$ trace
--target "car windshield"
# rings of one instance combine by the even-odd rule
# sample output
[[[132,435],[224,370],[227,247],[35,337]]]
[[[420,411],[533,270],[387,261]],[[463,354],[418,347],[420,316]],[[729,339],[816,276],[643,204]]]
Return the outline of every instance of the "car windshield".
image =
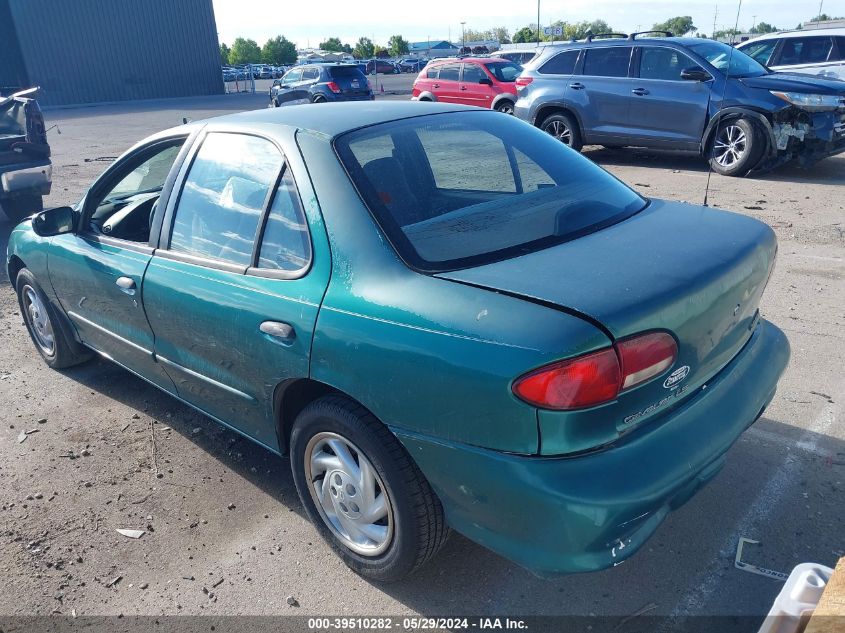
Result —
[[[752,77],[768,74],[768,70],[763,66],[745,53],[726,44],[719,42],[703,40],[702,42],[698,42],[688,45],[691,50],[705,59],[715,68],[733,78]]]
[[[336,152],[369,209],[403,260],[416,269],[434,272],[464,268],[516,256],[572,240],[619,221],[644,208],[646,201],[611,175],[549,135],[514,118],[484,111],[435,114],[386,123],[346,133],[335,141]]]
[[[515,82],[516,79],[522,71],[522,66],[512,62],[495,62],[486,64],[488,71],[495,76],[498,81],[505,82]]]

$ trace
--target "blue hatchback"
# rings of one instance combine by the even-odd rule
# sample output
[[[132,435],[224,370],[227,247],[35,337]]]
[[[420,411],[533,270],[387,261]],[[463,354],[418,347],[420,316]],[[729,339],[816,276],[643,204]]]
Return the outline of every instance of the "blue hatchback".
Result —
[[[769,169],[796,158],[805,166],[825,157],[845,151],[845,84],[841,81],[771,72],[746,54],[722,43],[700,38],[642,37],[635,34],[548,46],[529,63],[516,83],[519,97],[514,114],[552,134],[576,150],[588,143],[612,147],[632,146],[693,151],[708,157],[714,170],[724,175],[743,176],[756,169]]]
[[[294,67],[281,78],[274,81],[269,93],[271,107],[304,103],[319,103],[345,101],[368,101],[374,99],[374,94],[366,77],[357,64],[313,64]]]

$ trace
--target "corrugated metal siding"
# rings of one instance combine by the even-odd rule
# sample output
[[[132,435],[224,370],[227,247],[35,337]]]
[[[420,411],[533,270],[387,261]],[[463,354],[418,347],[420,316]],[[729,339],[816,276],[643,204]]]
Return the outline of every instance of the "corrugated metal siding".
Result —
[[[7,87],[11,88],[28,87],[28,80],[15,29],[11,17],[10,9],[8,0],[0,0],[0,88]]]
[[[216,25],[211,0],[48,0],[8,0],[30,81],[43,87],[38,102],[48,105],[72,104],[214,94],[223,92]]]

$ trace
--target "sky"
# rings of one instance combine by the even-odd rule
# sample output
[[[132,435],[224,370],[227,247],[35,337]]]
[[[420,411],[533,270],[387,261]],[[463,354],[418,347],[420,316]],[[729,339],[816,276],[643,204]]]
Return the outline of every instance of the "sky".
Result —
[[[385,45],[392,34],[400,34],[409,41],[450,39],[460,41],[461,21],[465,22],[467,29],[483,30],[499,26],[506,26],[512,32],[537,20],[537,4],[531,0],[426,0],[422,2],[400,2],[396,0],[370,0],[366,3],[343,0],[288,0],[284,2],[269,0],[213,0],[219,40],[230,45],[237,36],[255,39],[260,46],[269,38],[280,34],[295,42],[299,48],[313,47],[326,38],[335,36],[352,45],[363,35],[374,40],[376,44]],[[682,2],[665,0],[540,0],[541,23],[545,25],[557,20],[572,21],[604,19],[617,31],[630,32],[637,29],[647,29],[656,23],[678,15],[691,15],[695,26],[705,33],[712,34],[715,11],[717,30],[734,27],[740,0],[686,0]],[[764,21],[784,29],[794,27],[818,14],[819,0],[742,0],[739,24],[741,29],[748,29],[754,21]],[[845,0],[823,0],[822,13],[845,15]]]

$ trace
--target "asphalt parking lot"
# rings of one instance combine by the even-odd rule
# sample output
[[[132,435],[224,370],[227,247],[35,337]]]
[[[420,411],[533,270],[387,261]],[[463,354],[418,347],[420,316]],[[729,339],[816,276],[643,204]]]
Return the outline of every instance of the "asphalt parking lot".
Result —
[[[845,552],[845,294],[845,156],[826,159],[808,171],[790,167],[749,179],[712,178],[709,204],[760,218],[775,229],[780,243],[778,261],[761,312],[787,333],[792,346],[792,361],[770,408],[730,451],[725,469],[687,505],[671,515],[640,553],[616,569],[543,581],[455,533],[435,561],[409,580],[391,585],[372,585],[350,572],[319,538],[304,516],[286,462],[252,445],[104,360],[60,372],[46,368],[28,338],[4,270],[0,275],[0,433],[4,459],[0,460],[0,567],[6,591],[0,592],[0,612],[7,614],[292,614],[586,615],[763,616],[783,584],[733,567],[738,538],[758,539],[760,546],[746,546],[744,560],[785,573],[798,563],[812,561],[832,566]],[[266,92],[47,111],[53,152],[54,182],[49,206],[73,203],[112,159],[144,136],[182,121],[265,106]],[[706,162],[682,154],[587,148],[588,156],[645,195],[701,203],[707,178]],[[413,75],[384,78],[385,92],[406,92]],[[722,630],[756,630],[755,619],[725,620]],[[141,528],[148,532],[138,541],[116,534],[115,528]],[[0,247],[4,251],[12,225],[0,219]],[[289,607],[285,597],[294,595],[300,607]]]

